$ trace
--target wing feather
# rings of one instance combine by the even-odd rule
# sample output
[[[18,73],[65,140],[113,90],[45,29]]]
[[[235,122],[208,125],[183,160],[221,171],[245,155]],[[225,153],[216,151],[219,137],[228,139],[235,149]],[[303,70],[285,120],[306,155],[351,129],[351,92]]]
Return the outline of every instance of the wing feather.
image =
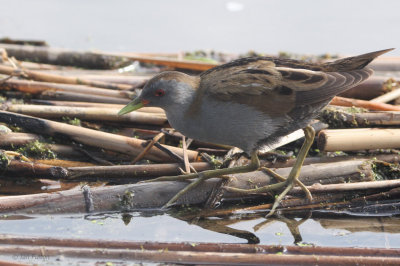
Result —
[[[315,70],[294,68],[281,66],[277,67],[274,62],[260,59],[256,61],[251,61],[246,64],[235,66],[228,68],[222,68],[201,76],[201,82],[197,92],[196,98],[191,107],[189,112],[196,112],[203,98],[209,96],[224,101],[231,101],[252,106],[255,108],[271,115],[278,115],[289,112],[299,106],[313,104],[326,101],[343,91],[348,89],[356,85],[367,78],[372,72],[367,69],[357,70],[346,72],[326,72]]]
[[[372,74],[372,70],[364,67],[376,57],[391,50],[387,49],[331,62],[322,64],[316,64],[294,60],[265,57],[242,58],[206,71],[200,75],[200,82],[194,99],[186,114],[190,114],[198,112],[203,100],[207,97],[224,101],[230,101],[248,105],[264,112],[271,116],[281,116],[306,105],[314,106],[325,104],[336,95],[362,82]]]

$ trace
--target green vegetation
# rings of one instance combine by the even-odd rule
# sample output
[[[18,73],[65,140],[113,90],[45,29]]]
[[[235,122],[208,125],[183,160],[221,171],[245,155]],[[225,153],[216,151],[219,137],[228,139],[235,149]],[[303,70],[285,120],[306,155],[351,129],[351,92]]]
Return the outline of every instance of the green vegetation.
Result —
[[[54,159],[56,158],[56,154],[46,145],[46,143],[39,142],[37,139],[36,141],[28,143],[16,151],[28,157],[31,157],[45,159]]]

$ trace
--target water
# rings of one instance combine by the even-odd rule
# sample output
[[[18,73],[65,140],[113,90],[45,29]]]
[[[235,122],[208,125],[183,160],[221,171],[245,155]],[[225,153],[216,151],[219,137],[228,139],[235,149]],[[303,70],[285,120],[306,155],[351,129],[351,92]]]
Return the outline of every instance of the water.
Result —
[[[193,1],[176,0],[166,1],[158,0],[144,1],[119,0],[115,1],[97,0],[80,1],[76,0],[63,1],[41,0],[32,1],[26,0],[16,0],[10,1],[0,0],[2,11],[0,15],[0,37],[7,36],[13,38],[46,40],[51,46],[82,50],[98,49],[108,51],[153,52],[167,52],[190,51],[198,49],[211,49],[228,52],[246,52],[250,50],[268,53],[276,53],[280,51],[315,54],[329,53],[354,54],[398,46],[400,39],[398,34],[400,2],[396,0],[379,1],[367,0],[305,1],[285,0],[274,0],[266,1],[260,0],[242,1],[215,0]],[[389,55],[400,55],[400,48]]]
[[[211,217],[199,219],[192,215],[180,217],[170,213],[151,213],[133,212],[128,214],[115,213],[87,216],[78,214],[64,215],[12,216],[2,217],[0,221],[0,234],[6,234],[30,236],[88,239],[128,240],[135,241],[187,242],[251,243],[257,243],[271,245],[292,245],[298,243],[321,246],[362,247],[400,248],[400,217],[379,217],[341,218],[317,217],[309,219],[293,218],[264,218],[265,213],[255,213],[242,214],[238,217]]]

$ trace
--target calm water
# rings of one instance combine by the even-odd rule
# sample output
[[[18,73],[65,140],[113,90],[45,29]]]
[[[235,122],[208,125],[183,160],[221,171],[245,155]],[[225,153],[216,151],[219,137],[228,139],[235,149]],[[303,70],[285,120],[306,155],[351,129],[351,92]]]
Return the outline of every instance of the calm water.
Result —
[[[42,39],[48,41],[51,46],[82,50],[97,49],[109,51],[160,52],[172,52],[202,49],[214,49],[218,51],[237,52],[246,52],[253,49],[259,52],[274,53],[281,51],[316,54],[325,53],[355,54],[380,49],[399,46],[400,37],[398,33],[400,22],[400,1],[394,0],[377,1],[371,0],[302,1],[290,0],[247,0],[208,0],[198,1],[176,0],[165,1],[161,0],[142,1],[134,0],[118,0],[114,1],[98,0],[89,0],[85,1],[73,0],[56,1],[52,0],[16,0],[10,1],[0,0],[2,11],[0,15],[0,37],[31,39]],[[390,55],[400,55],[399,49]]]
[[[325,218],[302,219],[298,218],[264,218],[264,213],[243,213],[239,216],[221,217],[210,217],[203,219],[198,219],[194,216],[178,217],[172,214],[164,213],[147,213],[134,212],[129,213],[130,219],[123,218],[123,214],[119,213],[85,216],[77,214],[73,215],[54,215],[17,217],[9,216],[0,218],[0,234],[44,236],[67,238],[87,238],[117,240],[181,242],[181,241],[200,242],[246,243],[258,240],[260,244],[279,245],[292,245],[296,242],[322,246],[400,248],[400,217]]]

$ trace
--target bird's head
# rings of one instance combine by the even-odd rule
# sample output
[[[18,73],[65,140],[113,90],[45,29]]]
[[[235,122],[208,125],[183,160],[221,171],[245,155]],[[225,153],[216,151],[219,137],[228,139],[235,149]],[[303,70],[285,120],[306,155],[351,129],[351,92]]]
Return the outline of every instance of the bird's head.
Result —
[[[165,110],[170,106],[176,104],[184,104],[191,96],[197,87],[199,82],[199,78],[194,76],[190,76],[180,72],[172,71],[167,71],[157,75],[148,81],[142,91],[141,94],[119,111],[118,115],[122,115],[139,109],[145,106],[152,107],[159,107]]]

